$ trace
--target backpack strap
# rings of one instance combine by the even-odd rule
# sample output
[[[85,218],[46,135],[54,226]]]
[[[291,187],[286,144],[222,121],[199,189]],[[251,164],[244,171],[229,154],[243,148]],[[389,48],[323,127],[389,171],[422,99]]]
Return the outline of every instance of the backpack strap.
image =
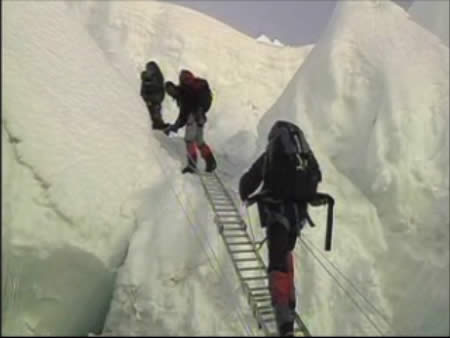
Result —
[[[324,193],[320,193],[318,192],[313,199],[311,199],[308,203],[314,206],[328,205],[327,212],[327,225],[325,241],[325,250],[330,252],[331,248],[332,237],[333,219],[333,210],[335,202],[333,197],[331,195]]]

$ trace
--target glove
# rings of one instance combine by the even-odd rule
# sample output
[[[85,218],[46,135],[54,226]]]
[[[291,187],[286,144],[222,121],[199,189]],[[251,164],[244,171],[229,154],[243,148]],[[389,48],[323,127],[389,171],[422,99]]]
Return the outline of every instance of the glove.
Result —
[[[177,133],[177,129],[178,130],[175,125],[171,124],[162,131],[168,136],[169,136],[170,132],[174,132]]]

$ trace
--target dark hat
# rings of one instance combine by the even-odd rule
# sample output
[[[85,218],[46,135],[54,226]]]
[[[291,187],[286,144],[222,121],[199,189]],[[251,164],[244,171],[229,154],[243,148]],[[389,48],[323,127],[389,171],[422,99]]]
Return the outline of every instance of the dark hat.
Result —
[[[180,71],[179,78],[179,82],[182,83],[187,83],[191,82],[194,78],[194,77],[193,73],[188,70],[183,69],[183,70]]]

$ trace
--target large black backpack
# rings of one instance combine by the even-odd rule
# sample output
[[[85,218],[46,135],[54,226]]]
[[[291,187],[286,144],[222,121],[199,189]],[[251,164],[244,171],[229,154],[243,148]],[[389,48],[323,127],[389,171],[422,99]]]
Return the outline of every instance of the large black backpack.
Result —
[[[209,84],[206,80],[201,78],[197,78],[196,81],[198,81],[199,95],[199,103],[200,105],[203,109],[205,113],[210,109],[212,102],[212,92],[209,86]]]
[[[321,173],[319,165],[315,157],[300,128],[294,124],[286,121],[277,121],[272,128],[269,134],[269,142],[267,146],[263,173],[264,185],[267,190],[276,198],[289,201],[308,202],[316,195],[318,183],[321,181]]]
[[[212,96],[212,92],[209,85],[208,81],[202,78],[193,76],[191,72],[191,77],[187,77],[184,81],[180,79],[180,85],[190,97],[195,97],[195,101],[198,106],[202,108],[202,112],[205,113],[210,109],[212,102],[213,97]]]

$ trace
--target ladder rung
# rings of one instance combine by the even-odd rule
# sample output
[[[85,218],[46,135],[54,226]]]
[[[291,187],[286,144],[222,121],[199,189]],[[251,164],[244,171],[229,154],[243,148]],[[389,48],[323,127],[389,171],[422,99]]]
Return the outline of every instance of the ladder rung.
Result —
[[[245,264],[250,264],[248,262],[246,263],[242,263]],[[254,263],[260,263],[256,261],[255,261]],[[238,269],[240,268],[239,266]],[[239,263],[239,262],[238,261],[238,263]]]
[[[233,211],[237,213],[238,213],[238,212],[235,207],[223,208],[225,207],[217,207],[216,210],[219,211]]]
[[[243,267],[238,270],[242,271],[246,271],[259,270],[265,270],[265,267],[263,266],[259,266],[257,267]]]
[[[270,293],[265,293],[267,294],[258,295],[260,296],[250,295],[250,298],[255,302],[262,302],[267,300],[265,299],[271,299],[271,297]]]
[[[258,297],[253,297],[254,301],[257,302],[262,302],[260,303],[270,301],[272,300],[271,296],[267,296],[263,297],[262,296]]]
[[[215,210],[215,211],[217,218],[218,219],[223,220],[225,219],[229,221],[232,220],[237,220],[241,221],[242,219],[239,214],[234,212],[226,214],[223,213],[223,211],[219,211]]]
[[[232,245],[250,245],[254,244],[250,241],[245,241],[247,242],[232,242],[226,243],[231,246]]]
[[[228,230],[233,231],[239,230],[244,231],[245,229],[245,227],[240,226],[238,227],[224,227],[224,230]]]
[[[261,318],[262,317],[266,317],[264,318],[263,319],[264,322],[268,322],[275,321],[275,314],[273,311],[271,312],[260,313]]]
[[[234,224],[238,225],[243,223],[242,222],[237,220],[236,221],[230,220],[225,221],[223,220],[218,219],[217,221],[222,224]]]
[[[227,218],[227,220],[234,219],[242,220],[240,219],[242,219],[239,214],[233,211],[226,214],[222,211],[215,210],[218,220],[219,219]]]
[[[243,227],[231,228],[227,227],[226,229],[224,226],[223,230],[226,231],[240,231],[244,233],[246,233],[245,230],[245,228]]]
[[[227,215],[216,212],[216,219],[223,221],[229,221],[233,220],[237,221],[241,221],[243,222],[242,218],[238,215],[229,214]]]
[[[248,237],[247,233],[243,233],[245,234],[241,234],[239,235],[237,234],[223,235],[225,238],[239,238]]]
[[[266,315],[274,313],[273,309],[269,309],[271,310],[263,310],[259,311],[259,314],[262,315]]]
[[[252,249],[243,249],[239,250],[240,249],[236,250],[231,250],[232,255],[233,254],[240,253],[254,253],[256,252]]]
[[[253,261],[257,262],[259,261],[255,258],[232,258],[234,261],[239,262],[248,262]]]
[[[262,287],[257,287],[249,288],[250,293],[253,291],[263,290],[267,290],[268,292],[268,287],[266,286]]]
[[[242,222],[242,218],[240,216],[232,215],[221,215],[221,217],[216,216],[216,219],[222,221],[229,221],[233,220],[237,221]]]
[[[261,280],[269,278],[266,276],[257,276],[255,277],[243,277],[243,280],[247,281],[252,280]]]
[[[269,310],[273,311],[273,307],[270,305],[263,305],[265,306],[256,307],[256,310],[260,311],[260,312],[265,310]]]

